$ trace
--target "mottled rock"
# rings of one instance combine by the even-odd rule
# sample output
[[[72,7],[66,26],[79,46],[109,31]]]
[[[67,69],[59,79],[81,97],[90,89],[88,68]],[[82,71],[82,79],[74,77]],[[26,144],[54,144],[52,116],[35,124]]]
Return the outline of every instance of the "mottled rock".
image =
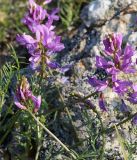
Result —
[[[86,26],[88,27],[93,26],[100,26],[104,24],[108,21],[112,19],[118,15],[122,13],[124,14],[127,13],[132,13],[137,11],[137,1],[135,0],[116,0],[94,0],[96,1],[91,1],[91,3],[84,8],[81,14],[81,18]],[[116,25],[113,25],[113,27],[116,27]]]
[[[107,19],[108,15],[107,15],[111,5],[111,0],[95,0],[97,1],[92,1],[89,5],[84,8],[82,13],[81,16],[82,19],[88,28],[91,25],[99,25],[104,23]]]

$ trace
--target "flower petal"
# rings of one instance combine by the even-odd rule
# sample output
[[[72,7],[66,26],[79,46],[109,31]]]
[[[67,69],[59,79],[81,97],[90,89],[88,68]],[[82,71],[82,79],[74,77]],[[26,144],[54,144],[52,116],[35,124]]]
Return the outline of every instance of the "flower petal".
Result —
[[[107,111],[104,99],[103,94],[102,92],[99,97],[99,106],[101,110],[106,112]]]
[[[32,97],[31,98],[34,104],[34,112],[36,113],[39,109],[41,105],[41,96],[36,97],[32,95]]]
[[[103,81],[99,80],[95,77],[89,77],[88,79],[88,83],[92,86],[96,88],[97,91],[102,91],[106,89],[108,85],[107,81]]]

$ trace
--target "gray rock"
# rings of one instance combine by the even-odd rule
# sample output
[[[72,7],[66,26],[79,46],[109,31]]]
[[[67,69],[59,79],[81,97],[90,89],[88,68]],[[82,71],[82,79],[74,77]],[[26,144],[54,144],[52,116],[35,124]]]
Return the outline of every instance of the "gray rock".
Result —
[[[129,12],[132,13],[136,11],[137,7],[137,1],[135,0],[112,0],[94,0],[96,1],[91,1],[91,3],[84,8],[81,14],[81,18],[84,23],[87,27],[94,26],[100,26],[104,24],[108,21],[112,19],[123,12],[124,14]],[[116,27],[118,26],[113,23],[112,27]]]
[[[90,25],[99,24],[97,25],[102,24],[107,20],[108,15],[107,17],[107,14],[111,6],[111,0],[97,0],[90,3],[90,4],[83,9],[81,16],[82,19],[88,28]]]

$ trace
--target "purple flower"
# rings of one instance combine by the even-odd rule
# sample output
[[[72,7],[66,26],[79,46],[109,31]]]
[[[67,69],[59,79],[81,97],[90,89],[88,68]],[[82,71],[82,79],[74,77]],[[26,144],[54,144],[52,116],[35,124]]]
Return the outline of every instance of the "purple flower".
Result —
[[[55,34],[56,33],[49,29],[46,25],[40,25],[37,27],[36,36],[37,41],[42,43],[43,47],[45,47],[48,51],[46,52],[50,52],[51,55],[51,51],[53,53],[63,50],[61,49],[64,49],[64,44],[61,43],[60,40],[61,42],[61,38],[60,36],[56,36]]]
[[[57,62],[49,60],[48,58],[46,61],[46,65],[47,64],[49,68],[54,69],[60,68],[60,66]]]
[[[107,73],[112,75],[116,74],[121,71],[125,73],[133,73],[135,72],[134,65],[132,62],[132,56],[134,55],[134,51],[132,47],[128,44],[126,46],[124,50],[124,52],[121,47],[122,41],[122,35],[120,34],[111,34],[104,40],[103,41],[105,48],[105,52],[110,56],[108,62],[105,58],[97,56],[96,59],[96,65],[97,67],[105,69]]]
[[[46,17],[47,15],[48,17],[47,11],[37,4],[36,4],[34,0],[29,0],[29,9],[28,14],[27,12],[25,16],[22,20],[22,22],[29,27],[29,29],[33,32],[35,32],[37,25],[41,24],[41,23]]]
[[[20,44],[25,46],[37,43],[37,42],[34,38],[29,35],[24,34],[22,35],[17,35],[16,39]]]
[[[44,61],[47,67],[49,67],[53,69],[60,68],[58,63],[53,60],[52,56],[55,57],[54,55],[64,49],[64,45],[65,44],[61,43],[61,37],[56,35],[55,30],[54,32],[55,26],[53,26],[53,22],[59,20],[59,18],[57,14],[59,11],[59,9],[58,8],[53,10],[50,14],[41,6],[37,4],[36,4],[34,0],[29,0],[29,10],[26,14],[22,21],[23,23],[27,25],[30,30],[33,34],[33,36],[27,35],[25,34],[21,35],[17,35],[17,38],[16,38],[19,43],[27,48],[30,55],[31,56],[29,60],[31,64],[29,65],[33,68],[31,69],[35,69],[38,68],[42,64],[41,61],[43,62]],[[46,4],[51,2],[51,0],[46,0],[45,3]]]
[[[132,48],[129,44],[127,44],[124,51],[123,55],[121,56],[121,60],[122,62],[120,66],[120,68],[123,72],[128,73],[134,73],[136,71],[133,66],[135,64],[132,63],[132,59],[131,59],[134,54],[134,52]]]
[[[51,26],[54,20],[57,21],[59,20],[59,16],[57,15],[55,15],[59,12],[59,8],[55,8],[57,9],[52,10],[51,14],[48,14],[48,21],[46,22],[46,26],[49,27]]]
[[[23,34],[22,36],[18,35],[17,36],[17,41],[22,45],[26,46],[31,56],[29,60],[31,62],[31,66],[33,70],[34,69],[40,64],[41,58],[41,50],[40,48],[42,44],[43,46],[43,47],[47,49],[47,58],[45,53],[45,64],[51,68],[54,69],[58,68],[60,66],[56,63],[58,62],[54,62],[50,61],[48,57],[53,55],[55,52],[60,51],[63,49],[64,49],[64,45],[60,42],[61,38],[61,37],[55,35],[55,33],[47,28],[46,26],[42,25],[40,26],[38,26],[36,33],[36,39],[35,39],[28,35]]]
[[[107,88],[108,85],[107,81],[102,81],[95,78],[97,77],[89,77],[88,79],[88,83],[92,86],[96,88],[96,91],[102,91]]]
[[[116,74],[119,70],[116,68],[114,63],[110,61],[106,61],[103,57],[96,56],[96,67],[100,68],[105,69],[107,73],[112,74]]]
[[[40,107],[41,103],[41,96],[36,97],[36,96],[33,95],[30,89],[29,83],[28,82],[26,78],[24,77],[23,76],[20,84],[20,85],[17,90],[16,95],[14,95],[14,103],[19,109],[23,109],[23,110],[27,109],[27,108],[26,104],[28,100],[32,100],[32,101],[34,105],[34,112],[37,112]]]
[[[112,75],[116,74],[121,71],[125,73],[134,73],[136,71],[133,66],[134,64],[132,62],[132,57],[134,54],[134,52],[131,46],[129,45],[128,44],[125,48],[124,52],[122,54],[122,51],[118,52],[116,52],[114,56],[110,59],[112,60],[107,61],[106,59],[102,57],[96,56],[96,65],[97,67],[105,69],[107,73]]]
[[[100,93],[99,98],[99,106],[101,110],[106,112],[107,111],[104,99],[103,93]]]
[[[89,84],[97,89],[95,90],[100,92],[99,99],[99,106],[102,111],[107,111],[107,109],[106,109],[104,100],[103,93],[101,91],[105,90],[107,88],[108,84],[108,82],[107,81],[103,81],[99,80],[95,77],[89,77],[88,80]]]
[[[129,96],[127,100],[134,104],[137,104],[137,92],[133,92],[135,93],[129,93],[129,95],[127,96]]]
[[[113,53],[118,51],[121,50],[122,40],[122,34],[117,34],[111,33],[113,34],[109,34],[103,41],[103,43],[105,47],[105,52],[109,55],[113,54]]]
[[[14,103],[18,108],[23,110],[27,109],[26,106],[22,105],[19,101],[15,95],[14,99]]]
[[[89,100],[87,99],[85,102],[89,107],[93,109],[94,108],[95,108],[94,104]]]
[[[137,114],[132,120],[133,124],[137,125]]]
[[[39,52],[34,53],[36,54],[31,54],[31,58],[30,56],[29,60],[31,63],[31,65],[30,65],[33,70],[34,70],[39,67],[41,60],[41,53]]]
[[[39,109],[41,105],[41,96],[36,97],[33,95],[32,94],[31,98],[34,104],[34,106],[35,106],[33,111],[34,111],[35,114]]]
[[[107,58],[99,56],[96,56],[96,67],[99,68],[106,70],[107,76],[104,80],[101,80],[95,76],[88,78],[88,80],[89,84],[96,88],[96,91],[102,91],[108,87],[112,88],[113,92],[115,92],[121,97],[128,95],[127,101],[128,99],[132,104],[137,104],[137,86],[133,85],[133,83],[129,80],[123,80],[125,74],[125,76],[131,73],[135,73],[136,71],[134,67],[134,63],[132,61],[132,56],[134,55],[134,51],[132,47],[128,44],[126,45],[124,49],[122,49],[122,35],[120,34],[111,34],[104,40],[103,41],[105,48],[105,53],[107,54]],[[105,107],[104,99],[100,97],[99,102],[99,106],[103,108]],[[123,102],[122,100],[122,105],[125,106],[124,100]],[[133,93],[132,91],[133,89]]]
[[[123,96],[125,92],[126,93],[128,91],[129,87],[133,86],[132,85],[132,82],[119,80],[117,80],[113,82],[113,91],[117,93],[118,95]]]
[[[48,47],[50,51],[51,50],[53,53],[56,52],[60,51],[64,49],[64,44],[61,43],[60,40],[61,42],[61,37],[59,36],[55,36],[55,38],[54,36],[51,42],[52,43],[47,43],[47,49]]]
[[[123,99],[121,99],[121,107],[120,108],[122,112],[129,112],[129,109],[125,103]]]

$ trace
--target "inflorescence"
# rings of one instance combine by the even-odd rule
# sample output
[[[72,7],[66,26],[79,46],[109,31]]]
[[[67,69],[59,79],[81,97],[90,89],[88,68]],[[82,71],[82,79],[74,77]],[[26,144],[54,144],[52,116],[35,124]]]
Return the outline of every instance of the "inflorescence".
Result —
[[[104,46],[105,58],[100,56],[96,56],[96,67],[105,70],[106,74],[107,74],[107,78],[102,80],[98,79],[96,76],[90,77],[89,76],[88,81],[99,93],[99,104],[100,108],[104,111],[107,111],[104,100],[103,91],[108,87],[112,88],[112,91],[118,94],[125,106],[125,104],[123,98],[129,101],[134,104],[137,104],[137,85],[133,84],[133,82],[127,78],[131,75],[129,74],[135,74],[136,70],[134,66],[136,65],[132,60],[132,56],[134,55],[134,51],[131,45],[127,44],[123,49],[122,47],[122,43],[123,39],[121,34],[109,34],[103,41]]]
[[[52,69],[55,69],[60,68],[60,65],[56,62],[53,60],[53,55],[54,57],[56,53],[64,49],[64,44],[61,43],[61,37],[56,35],[55,30],[54,32],[55,27],[53,24],[54,21],[58,21],[59,19],[60,18],[56,15],[59,11],[59,9],[57,8],[55,9],[50,13],[40,5],[36,4],[34,0],[29,0],[29,9],[22,20],[23,23],[28,27],[32,34],[32,36],[24,33],[23,35],[17,35],[17,40],[19,43],[27,48],[30,55],[29,61],[30,61],[32,69],[36,69],[43,65],[44,65]],[[51,2],[51,0],[47,0],[42,4],[46,4]]]
[[[33,112],[35,113],[39,110],[41,103],[41,96],[36,97],[36,95],[35,97],[30,89],[30,86],[28,81],[26,80],[28,79],[23,76],[19,85],[17,88],[16,94],[14,96],[14,102],[17,107],[24,110],[29,109],[27,105],[30,100],[33,102],[34,106]]]

